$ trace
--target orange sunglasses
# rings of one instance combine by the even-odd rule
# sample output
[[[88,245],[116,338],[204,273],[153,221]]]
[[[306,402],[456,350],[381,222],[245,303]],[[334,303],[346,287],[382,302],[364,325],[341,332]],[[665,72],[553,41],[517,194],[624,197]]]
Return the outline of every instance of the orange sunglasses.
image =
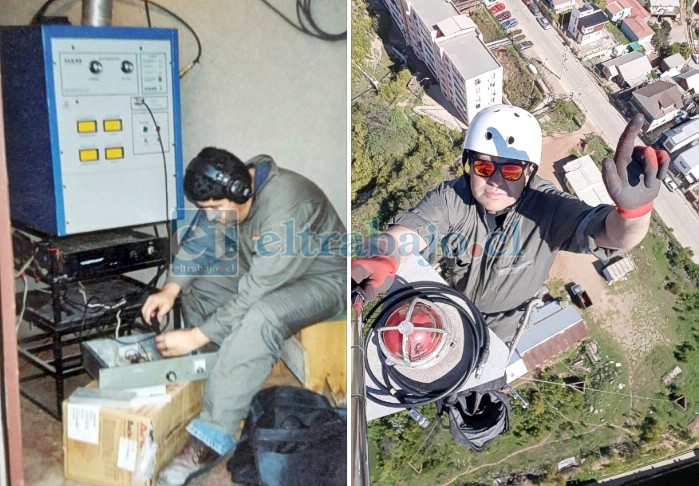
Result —
[[[516,181],[520,179],[524,172],[525,166],[523,165],[512,163],[497,163],[478,159],[472,160],[472,166],[476,175],[483,177],[491,177],[498,168],[503,178],[508,181]]]

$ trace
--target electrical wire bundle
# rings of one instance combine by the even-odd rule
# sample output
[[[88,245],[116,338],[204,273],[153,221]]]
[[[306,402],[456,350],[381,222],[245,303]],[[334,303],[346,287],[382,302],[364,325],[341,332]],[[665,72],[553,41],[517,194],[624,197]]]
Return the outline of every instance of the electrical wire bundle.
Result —
[[[366,322],[372,323],[366,332],[364,344],[366,373],[377,387],[366,386],[366,395],[372,401],[386,407],[411,409],[434,402],[461,389],[474,372],[479,376],[488,357],[490,344],[488,330],[482,315],[475,305],[461,294],[447,285],[428,281],[410,283],[405,287],[389,294],[379,301],[366,315]],[[388,319],[400,308],[417,298],[429,305],[450,309],[449,315],[458,315],[457,322],[449,323],[455,331],[447,355],[431,367],[417,370],[395,364],[386,364],[392,361],[379,344],[380,329],[385,328]],[[370,355],[375,349],[381,363],[381,370],[372,370]]]
[[[278,15],[287,23],[297,30],[307,35],[324,41],[333,42],[342,41],[347,38],[347,32],[335,33],[329,33],[319,27],[313,16],[312,9],[312,0],[296,0],[295,4],[296,10],[297,23],[295,23],[274,6],[268,0],[261,0],[264,4]]]

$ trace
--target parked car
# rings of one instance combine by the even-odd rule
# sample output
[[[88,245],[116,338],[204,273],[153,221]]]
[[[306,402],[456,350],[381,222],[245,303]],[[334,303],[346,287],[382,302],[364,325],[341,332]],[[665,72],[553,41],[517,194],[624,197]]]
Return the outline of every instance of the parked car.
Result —
[[[669,176],[668,176],[663,179],[663,182],[667,188],[670,192],[674,192],[678,187],[674,180]]]
[[[532,4],[533,0],[522,0],[525,5],[528,6]]]
[[[521,51],[525,50],[532,47],[534,45],[532,41],[524,41],[520,43],[515,46]]]
[[[501,13],[497,15],[496,16],[496,20],[500,22],[502,22],[511,18],[511,12],[509,11],[505,11]]]
[[[502,11],[506,8],[504,4],[500,2],[490,7],[490,11],[494,14],[496,14]]]
[[[540,16],[541,14],[541,12],[537,5],[535,3],[532,3],[528,4],[528,6],[529,10],[536,16]]]
[[[518,22],[516,18],[512,18],[502,23],[501,26],[506,30],[508,30],[514,27],[518,24]]]
[[[551,26],[548,20],[545,18],[541,16],[538,16],[537,19],[538,23],[540,24],[542,28],[546,30],[551,28]]]

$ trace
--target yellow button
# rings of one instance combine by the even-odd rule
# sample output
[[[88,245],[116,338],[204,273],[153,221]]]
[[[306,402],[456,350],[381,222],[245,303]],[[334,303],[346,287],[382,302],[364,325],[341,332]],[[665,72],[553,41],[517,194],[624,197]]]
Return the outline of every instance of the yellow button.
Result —
[[[106,148],[105,151],[105,157],[107,160],[114,159],[123,159],[124,155],[124,152],[123,147],[114,147],[110,148]]]
[[[77,129],[79,133],[93,133],[97,131],[97,124],[95,120],[87,120],[83,121],[77,121]]]
[[[104,120],[103,125],[104,131],[106,132],[121,131],[122,129],[122,120],[120,119],[113,119],[111,120]]]
[[[80,162],[94,161],[99,160],[99,153],[97,149],[83,149],[79,151]]]

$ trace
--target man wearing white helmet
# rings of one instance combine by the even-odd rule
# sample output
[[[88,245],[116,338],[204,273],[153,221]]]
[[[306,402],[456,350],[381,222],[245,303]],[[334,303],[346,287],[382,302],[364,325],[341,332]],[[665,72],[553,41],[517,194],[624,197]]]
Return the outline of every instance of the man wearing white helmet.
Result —
[[[474,302],[484,315],[488,326],[505,342],[511,341],[524,312],[526,304],[544,284],[556,253],[560,250],[582,253],[592,253],[601,258],[609,258],[615,250],[632,248],[643,239],[648,230],[652,205],[668,167],[669,158],[666,152],[646,147],[632,147],[643,121],[639,114],[628,124],[619,141],[614,159],[603,160],[603,181],[616,206],[604,205],[593,207],[568,194],[557,190],[553,184],[535,175],[541,162],[542,134],[538,121],[526,110],[508,105],[495,105],[480,111],[473,120],[466,137],[462,159],[466,174],[454,180],[442,183],[413,208],[394,217],[388,230],[372,241],[370,254],[352,261],[352,280],[364,289],[367,302],[389,287],[400,261],[407,256],[428,249],[432,254],[439,246],[451,270],[451,284]]]

